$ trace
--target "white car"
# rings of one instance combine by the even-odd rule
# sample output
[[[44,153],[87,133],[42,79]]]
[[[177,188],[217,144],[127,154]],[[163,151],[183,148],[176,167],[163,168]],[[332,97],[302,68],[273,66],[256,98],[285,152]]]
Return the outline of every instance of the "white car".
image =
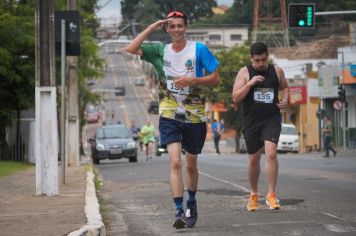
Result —
[[[298,153],[299,151],[299,137],[297,129],[294,125],[290,124],[284,124],[283,122],[279,141],[277,147],[277,151],[284,152],[293,152]]]

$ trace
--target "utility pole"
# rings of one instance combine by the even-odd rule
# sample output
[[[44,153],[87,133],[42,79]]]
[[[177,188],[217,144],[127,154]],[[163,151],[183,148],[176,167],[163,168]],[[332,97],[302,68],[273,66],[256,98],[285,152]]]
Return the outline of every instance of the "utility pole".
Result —
[[[346,104],[347,106],[346,97],[346,93],[345,96],[345,100],[343,101],[342,112],[342,122],[341,122],[343,126],[342,128],[343,128],[342,132],[343,138],[343,149],[345,152],[346,148],[346,131],[347,127],[346,122],[347,122],[346,115]],[[342,63],[342,81],[343,87],[344,89],[345,77],[344,52],[345,51],[341,50],[338,52],[341,54],[342,58],[341,57]],[[339,82],[340,84],[340,81]]]
[[[57,105],[55,75],[55,65],[54,22],[54,15],[53,0],[41,1],[43,0],[36,0],[36,64],[35,66],[36,80],[35,99],[36,109],[36,194],[51,196],[58,194],[58,136]]]
[[[252,41],[254,42],[264,40],[262,41],[266,41],[269,46],[278,47],[289,47],[289,36],[287,20],[286,7],[285,0],[254,0],[253,23]]]
[[[80,162],[79,158],[80,154],[79,150],[80,146],[79,139],[80,141],[79,128],[80,123],[79,114],[79,102],[78,79],[78,56],[68,56],[68,88],[67,111],[67,125],[66,138],[67,146],[66,144],[67,156],[66,160],[69,166],[79,166]],[[68,10],[77,10],[77,0],[68,0],[67,2]]]

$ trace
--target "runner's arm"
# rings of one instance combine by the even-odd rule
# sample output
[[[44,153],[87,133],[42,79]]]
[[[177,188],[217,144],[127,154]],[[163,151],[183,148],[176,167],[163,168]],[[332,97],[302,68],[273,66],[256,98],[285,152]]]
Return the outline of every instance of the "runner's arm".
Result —
[[[247,83],[247,79],[248,72],[246,67],[240,69],[236,76],[233,89],[232,96],[233,103],[235,103],[236,104],[244,99],[250,90],[250,89],[252,85]]]
[[[127,46],[126,51],[130,53],[142,56],[142,51],[140,48],[140,47],[146,38],[153,32],[161,28],[165,23],[169,21],[169,19],[165,19],[167,20],[159,20],[150,25],[143,31],[133,39],[129,45]]]
[[[288,105],[289,91],[287,82],[285,76],[284,72],[280,67],[276,66],[275,67],[279,80],[279,85],[280,83],[279,90],[282,91],[282,98],[277,105],[281,108],[285,107]]]
[[[217,85],[220,81],[219,73],[216,69],[214,72],[205,76],[197,78],[195,77],[190,77],[184,76],[177,78],[179,79],[174,80],[174,84],[179,88],[183,88],[188,86],[199,85]]]

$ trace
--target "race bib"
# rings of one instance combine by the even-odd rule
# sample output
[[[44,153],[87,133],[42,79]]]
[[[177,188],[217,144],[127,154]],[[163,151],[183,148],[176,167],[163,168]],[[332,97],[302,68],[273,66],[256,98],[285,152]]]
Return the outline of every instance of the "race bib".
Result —
[[[273,103],[274,97],[274,92],[273,88],[255,88],[254,91],[254,101],[257,103]]]
[[[173,80],[167,80],[167,89],[171,92],[178,95],[188,95],[189,93],[189,87],[179,88],[173,83]]]

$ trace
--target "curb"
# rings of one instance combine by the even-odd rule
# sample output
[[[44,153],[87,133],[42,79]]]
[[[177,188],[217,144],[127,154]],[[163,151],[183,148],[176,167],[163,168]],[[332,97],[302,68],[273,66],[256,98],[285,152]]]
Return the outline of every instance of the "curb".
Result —
[[[94,174],[92,170],[87,171],[87,181],[85,195],[85,213],[87,221],[86,225],[82,226],[79,230],[74,231],[68,234],[68,236],[106,236],[105,226],[102,219],[100,212],[100,206],[97,199],[94,182]]]

